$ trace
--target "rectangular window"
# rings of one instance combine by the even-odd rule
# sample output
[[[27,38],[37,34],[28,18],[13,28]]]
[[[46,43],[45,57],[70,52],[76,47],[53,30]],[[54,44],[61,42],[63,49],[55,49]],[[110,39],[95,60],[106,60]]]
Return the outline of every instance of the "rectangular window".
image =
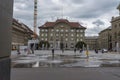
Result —
[[[80,41],[83,41],[83,39],[80,39]]]
[[[56,36],[59,36],[57,33]]]
[[[72,32],[74,32],[73,28],[71,31]]]
[[[42,32],[44,32],[44,29],[41,29]]]
[[[44,34],[41,34],[41,36],[44,36]]]
[[[60,35],[63,36],[63,34]]]
[[[62,30],[61,28],[61,32],[64,32],[63,28]]]
[[[79,32],[79,30],[76,31]]]
[[[50,35],[53,36],[52,32]]]
[[[65,31],[68,32],[68,30]]]
[[[83,30],[80,30],[80,32],[83,32]]]
[[[67,41],[68,41],[68,38],[64,39]]]
[[[45,31],[48,32],[47,28]]]
[[[71,34],[72,37],[75,35]]]
[[[56,31],[57,32],[59,32],[58,28]]]
[[[47,37],[47,34],[44,35]]]
[[[83,37],[82,33],[81,36],[82,37]]]
[[[77,43],[79,40],[80,39],[77,39]]]

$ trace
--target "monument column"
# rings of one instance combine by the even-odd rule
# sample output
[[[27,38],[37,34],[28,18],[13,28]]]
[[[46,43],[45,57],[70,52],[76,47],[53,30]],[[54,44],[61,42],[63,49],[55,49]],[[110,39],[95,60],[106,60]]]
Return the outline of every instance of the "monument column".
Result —
[[[11,31],[12,33],[11,29],[13,10],[13,0],[0,0],[0,80],[10,80],[10,62],[11,64],[10,60],[11,46]]]

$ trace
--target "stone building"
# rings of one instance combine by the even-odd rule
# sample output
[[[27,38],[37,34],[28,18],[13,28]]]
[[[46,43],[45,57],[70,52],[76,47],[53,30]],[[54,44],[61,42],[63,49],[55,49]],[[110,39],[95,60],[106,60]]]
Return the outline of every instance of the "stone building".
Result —
[[[50,48],[60,49],[61,46],[65,47],[63,48],[66,49],[72,49],[74,48],[76,43],[79,41],[84,41],[85,35],[85,30],[86,28],[81,25],[77,22],[70,22],[66,19],[58,19],[54,22],[47,22],[43,25],[39,27],[40,31],[40,41],[48,41],[50,44]]]
[[[112,27],[111,26],[103,30],[99,33],[99,38],[98,41],[100,50],[101,49],[106,49],[111,50],[112,48],[112,41],[111,43],[112,39],[111,30]]]
[[[89,50],[99,49],[98,48],[98,36],[86,36],[85,39],[85,43],[89,46]]]
[[[112,17],[111,23],[112,27],[112,32],[111,30],[112,34],[112,44],[113,50],[115,50],[118,43],[120,48],[120,15],[116,17]],[[119,11],[120,13],[120,4],[117,8]]]
[[[10,56],[11,48],[11,29],[12,19],[13,15],[12,17],[13,13],[13,0],[0,0],[0,80],[10,80],[10,75],[11,71],[10,73],[11,66],[10,68],[11,62]]]
[[[31,37],[33,34],[33,32],[28,26],[24,24],[19,22],[18,20],[14,19],[13,18],[12,27],[12,48],[13,50],[18,48],[20,46],[27,45],[29,39],[31,39]]]

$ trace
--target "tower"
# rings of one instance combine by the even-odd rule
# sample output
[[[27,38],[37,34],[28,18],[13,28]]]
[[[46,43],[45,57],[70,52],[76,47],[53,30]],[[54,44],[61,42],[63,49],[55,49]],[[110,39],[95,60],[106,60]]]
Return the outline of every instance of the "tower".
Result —
[[[37,34],[37,32],[36,34],[37,30],[37,0],[34,0],[34,37],[36,40]]]

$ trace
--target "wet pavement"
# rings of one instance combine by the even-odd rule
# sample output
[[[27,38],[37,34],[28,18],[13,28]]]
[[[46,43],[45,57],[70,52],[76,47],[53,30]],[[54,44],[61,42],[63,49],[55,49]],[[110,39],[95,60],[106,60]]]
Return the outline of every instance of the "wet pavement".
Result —
[[[104,67],[106,68],[12,68],[11,71],[11,80],[120,80],[120,67],[111,67],[113,68],[109,67],[110,68],[106,67],[108,68]]]
[[[12,65],[10,65],[14,68],[26,68],[43,67],[120,67],[120,54],[112,53],[105,53],[103,54],[99,52],[98,54],[94,54],[96,53],[93,51],[89,51],[89,57],[86,56],[85,51],[81,53],[80,54],[78,50],[75,54],[73,51],[64,51],[64,52],[63,54],[60,50],[56,50],[55,53],[54,58],[50,50],[41,50],[39,51],[35,51],[35,54],[25,54],[23,51],[22,54],[16,57],[12,58]],[[14,51],[13,53],[12,51],[12,56],[16,56]]]

